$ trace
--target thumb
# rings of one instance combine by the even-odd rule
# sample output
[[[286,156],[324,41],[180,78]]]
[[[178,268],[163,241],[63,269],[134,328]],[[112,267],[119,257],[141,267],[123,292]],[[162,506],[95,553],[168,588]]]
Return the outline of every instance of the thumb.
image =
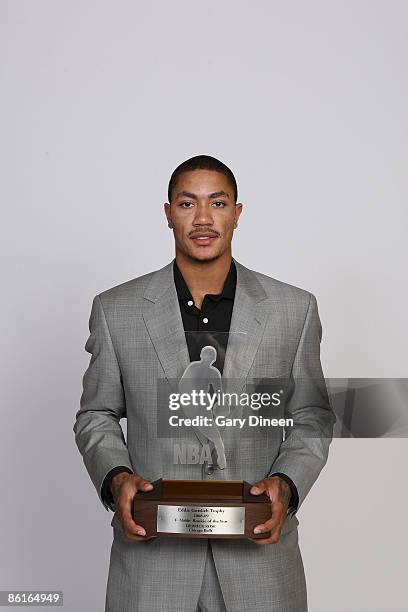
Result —
[[[152,489],[153,487],[153,486],[150,482],[143,479],[137,484],[139,490],[148,491]]]
[[[256,494],[254,495],[260,494],[266,491],[266,485],[264,481],[265,480],[261,480],[256,483],[251,487],[250,492],[252,494]]]

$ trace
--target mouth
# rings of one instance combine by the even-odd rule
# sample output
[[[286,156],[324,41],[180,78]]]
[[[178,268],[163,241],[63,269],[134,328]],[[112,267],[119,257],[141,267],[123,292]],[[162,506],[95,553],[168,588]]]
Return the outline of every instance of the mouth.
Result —
[[[191,236],[190,239],[196,244],[200,246],[207,246],[211,244],[212,244],[213,239],[214,240],[219,237],[213,234],[206,234],[202,233],[204,234],[196,234]]]

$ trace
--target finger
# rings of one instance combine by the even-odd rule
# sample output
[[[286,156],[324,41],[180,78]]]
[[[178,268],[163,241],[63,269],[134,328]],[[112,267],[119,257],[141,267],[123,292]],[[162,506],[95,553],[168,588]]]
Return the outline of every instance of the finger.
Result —
[[[274,511],[281,511],[283,508],[283,504],[277,493],[276,485],[270,482],[266,482],[265,487],[265,492],[264,490],[265,495],[269,498],[274,509]]]
[[[147,491],[153,489],[153,485],[148,481],[142,478],[143,477],[138,477],[134,480],[136,481],[137,490]]]
[[[257,538],[252,541],[262,544],[268,544],[275,543],[279,541],[284,519],[281,515],[280,517],[275,517],[258,526],[254,528],[254,533],[263,533],[270,532],[265,538]]]
[[[156,536],[135,536],[131,534],[126,534],[126,532],[124,532],[127,539],[133,542],[146,541],[151,540],[156,538]]]
[[[145,529],[141,526],[136,523],[133,519],[132,511],[133,503],[133,494],[130,492],[126,495],[121,494],[119,502],[119,507],[118,509],[120,518],[124,529],[128,534],[139,536],[145,536],[146,534]]]
[[[122,497],[120,505],[117,506],[117,514],[125,536],[129,539],[143,539],[146,534],[145,529],[134,521],[131,510],[128,505],[126,499],[124,500]]]
[[[121,518],[123,528],[127,536],[138,536],[143,537],[147,535],[145,529],[134,521],[130,513],[124,513]]]
[[[260,545],[270,544],[274,544],[278,542],[280,538],[281,533],[280,529],[273,531],[269,537],[265,538],[261,538],[253,539],[252,541]]]
[[[267,487],[266,486],[266,482],[263,480],[261,480],[253,485],[250,489],[250,493],[256,495],[258,495],[266,491]]]
[[[142,541],[146,541],[150,539],[151,539],[151,537],[141,536],[136,536],[123,530],[123,532],[127,540],[134,542]]]
[[[269,519],[263,523],[256,526],[255,525],[254,532],[256,534],[258,534],[266,532],[271,532],[277,529],[281,523],[282,522],[282,518],[283,517],[274,515],[271,519]]]
[[[261,524],[257,525],[254,529],[254,533],[262,533],[268,531],[274,531],[277,527],[281,528],[286,518],[286,514],[284,508],[282,504],[278,502],[271,503],[271,518]]]

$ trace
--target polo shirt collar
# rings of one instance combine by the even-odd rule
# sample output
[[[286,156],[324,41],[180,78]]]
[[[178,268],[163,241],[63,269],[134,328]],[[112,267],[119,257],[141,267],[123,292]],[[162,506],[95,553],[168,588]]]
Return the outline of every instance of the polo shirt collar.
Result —
[[[234,299],[237,279],[237,273],[234,259],[232,259],[230,268],[222,290],[221,294],[207,294],[218,299],[226,298],[229,299]],[[173,268],[174,274],[174,280],[179,300],[191,300],[192,298],[191,294],[179,268],[175,259]]]

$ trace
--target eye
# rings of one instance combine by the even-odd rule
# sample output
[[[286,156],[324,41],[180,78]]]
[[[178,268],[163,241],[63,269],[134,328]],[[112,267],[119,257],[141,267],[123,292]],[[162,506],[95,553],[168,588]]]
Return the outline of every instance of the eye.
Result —
[[[220,208],[225,206],[225,203],[222,201],[215,201],[217,202],[213,202],[213,206],[217,207],[215,208]],[[221,206],[218,206],[219,205]]]
[[[190,208],[194,205],[193,204],[192,202],[185,201],[187,202],[182,202],[180,205],[181,207],[186,208]]]

